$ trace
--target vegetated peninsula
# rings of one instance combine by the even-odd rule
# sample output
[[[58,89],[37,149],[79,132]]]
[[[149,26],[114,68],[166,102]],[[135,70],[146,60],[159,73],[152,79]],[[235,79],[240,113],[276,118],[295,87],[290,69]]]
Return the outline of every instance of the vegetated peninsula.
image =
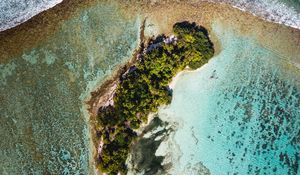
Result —
[[[108,174],[124,174],[127,172],[126,161],[130,148],[133,143],[138,137],[136,129],[140,128],[141,124],[147,122],[148,114],[157,112],[159,106],[170,104],[172,97],[172,91],[169,87],[169,84],[175,75],[187,67],[194,69],[198,68],[205,64],[214,54],[214,50],[213,45],[209,38],[208,33],[206,29],[193,23],[185,22],[180,22],[173,25],[173,31],[174,35],[167,37],[163,35],[157,37],[149,41],[148,46],[138,54],[138,58],[132,66],[118,78],[120,79],[111,102],[104,106],[100,107],[97,118],[97,136],[101,141],[98,150],[97,160],[101,172]]]

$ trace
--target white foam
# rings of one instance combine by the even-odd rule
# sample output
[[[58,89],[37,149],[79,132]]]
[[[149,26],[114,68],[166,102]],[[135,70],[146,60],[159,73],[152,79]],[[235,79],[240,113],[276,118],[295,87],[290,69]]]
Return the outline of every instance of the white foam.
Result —
[[[53,7],[57,4],[61,3],[63,1],[61,0],[4,0],[0,1],[0,31],[3,31],[16,26],[28,20],[39,13]]]
[[[225,3],[230,5],[243,11],[247,11],[268,21],[282,24],[296,28],[300,28],[300,13],[293,7],[288,5],[282,0],[201,0],[204,1],[208,1],[218,3]],[[57,4],[62,2],[62,0],[8,0],[0,1],[0,31],[2,31],[16,26],[26,21],[37,14],[54,6]]]
[[[283,24],[291,27],[300,29],[300,14],[295,8],[295,7],[290,6],[285,3],[284,0],[207,0],[211,2],[225,3],[230,5],[243,11],[247,11],[254,15],[254,16],[258,16],[266,20],[271,22]]]

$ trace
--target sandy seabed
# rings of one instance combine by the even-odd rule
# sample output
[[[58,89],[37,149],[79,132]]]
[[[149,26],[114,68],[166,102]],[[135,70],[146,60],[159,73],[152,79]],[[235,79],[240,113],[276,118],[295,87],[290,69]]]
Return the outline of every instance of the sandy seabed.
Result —
[[[228,5],[204,2],[162,2],[152,3],[140,2],[133,5],[129,1],[128,3],[116,2],[106,2],[88,1],[84,2],[76,1],[66,1],[34,17],[28,21],[12,29],[0,33],[0,63],[5,64],[10,60],[34,48],[42,45],[47,41],[52,40],[61,29],[63,23],[71,18],[78,16],[78,13],[90,8],[95,4],[112,5],[119,7],[126,19],[134,18],[138,17],[142,19],[146,19],[145,32],[145,37],[149,37],[163,33],[167,35],[171,34],[171,30],[174,23],[181,21],[193,21],[207,28],[210,34],[216,50],[216,56],[222,51],[222,47],[218,38],[212,29],[214,24],[218,23],[225,27],[232,28],[235,36],[248,37],[254,39],[263,47],[270,50],[287,59],[292,64],[300,64],[299,56],[300,54],[300,31],[297,29],[265,21],[246,12],[241,11]],[[95,112],[98,109],[93,109],[94,113],[90,119],[93,124]],[[93,138],[95,135],[94,130],[91,132]],[[91,156],[91,163],[93,159]],[[107,99],[101,99],[104,101]]]

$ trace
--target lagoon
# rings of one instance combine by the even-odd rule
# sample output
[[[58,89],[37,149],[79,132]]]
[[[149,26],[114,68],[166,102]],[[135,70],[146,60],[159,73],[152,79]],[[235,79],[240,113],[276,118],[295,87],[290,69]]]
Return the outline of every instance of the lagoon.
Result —
[[[173,163],[167,171],[172,174],[278,174],[300,174],[298,166],[300,162],[299,157],[300,145],[299,141],[300,121],[300,72],[296,65],[290,63],[288,58],[277,52],[264,47],[253,38],[238,36],[229,28],[225,28],[214,22],[213,30],[221,42],[222,48],[220,54],[215,56],[207,65],[194,72],[188,72],[180,75],[175,86],[171,105],[161,110],[158,114],[161,120],[167,122],[176,129],[169,137],[163,141],[156,152],[156,156],[165,156],[164,164]]]

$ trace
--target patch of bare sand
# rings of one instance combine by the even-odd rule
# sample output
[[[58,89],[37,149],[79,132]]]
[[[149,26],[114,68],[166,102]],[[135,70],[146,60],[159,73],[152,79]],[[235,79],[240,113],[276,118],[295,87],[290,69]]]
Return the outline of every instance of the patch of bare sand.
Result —
[[[172,27],[174,23],[182,21],[188,21],[195,22],[207,28],[211,36],[217,55],[222,49],[220,43],[212,30],[212,26],[214,22],[222,24],[223,26],[233,28],[235,34],[240,36],[253,38],[259,42],[262,46],[275,52],[297,64],[300,64],[300,32],[299,30],[265,21],[246,12],[241,11],[228,5],[204,2],[183,2],[165,1],[161,3],[157,2],[142,1],[136,2],[129,2],[120,1],[121,10],[128,16],[134,16],[139,15],[147,20],[146,30],[153,28],[152,33],[148,32],[148,36],[152,34],[159,34],[163,33],[167,35],[171,33]],[[69,0],[65,0],[63,3],[38,15],[30,20],[14,28],[0,33],[0,63],[4,63],[15,56],[21,54],[25,51],[35,47],[54,36],[53,34],[59,30],[59,26],[65,21],[78,14],[79,11],[85,8],[89,8],[97,2],[96,0],[91,0],[83,2],[78,0],[73,1]],[[99,91],[93,95],[92,101],[98,103],[96,107],[106,99],[100,100],[102,95],[109,91],[110,88],[106,87],[107,90]],[[109,83],[106,82],[108,86],[113,86],[113,80]],[[97,109],[94,105],[92,113],[96,113]],[[96,149],[93,149],[93,154],[96,155]],[[92,129],[91,133],[95,134],[95,131]],[[93,126],[94,119],[90,122]],[[95,139],[95,135],[91,138]],[[95,148],[98,146],[94,145]]]

